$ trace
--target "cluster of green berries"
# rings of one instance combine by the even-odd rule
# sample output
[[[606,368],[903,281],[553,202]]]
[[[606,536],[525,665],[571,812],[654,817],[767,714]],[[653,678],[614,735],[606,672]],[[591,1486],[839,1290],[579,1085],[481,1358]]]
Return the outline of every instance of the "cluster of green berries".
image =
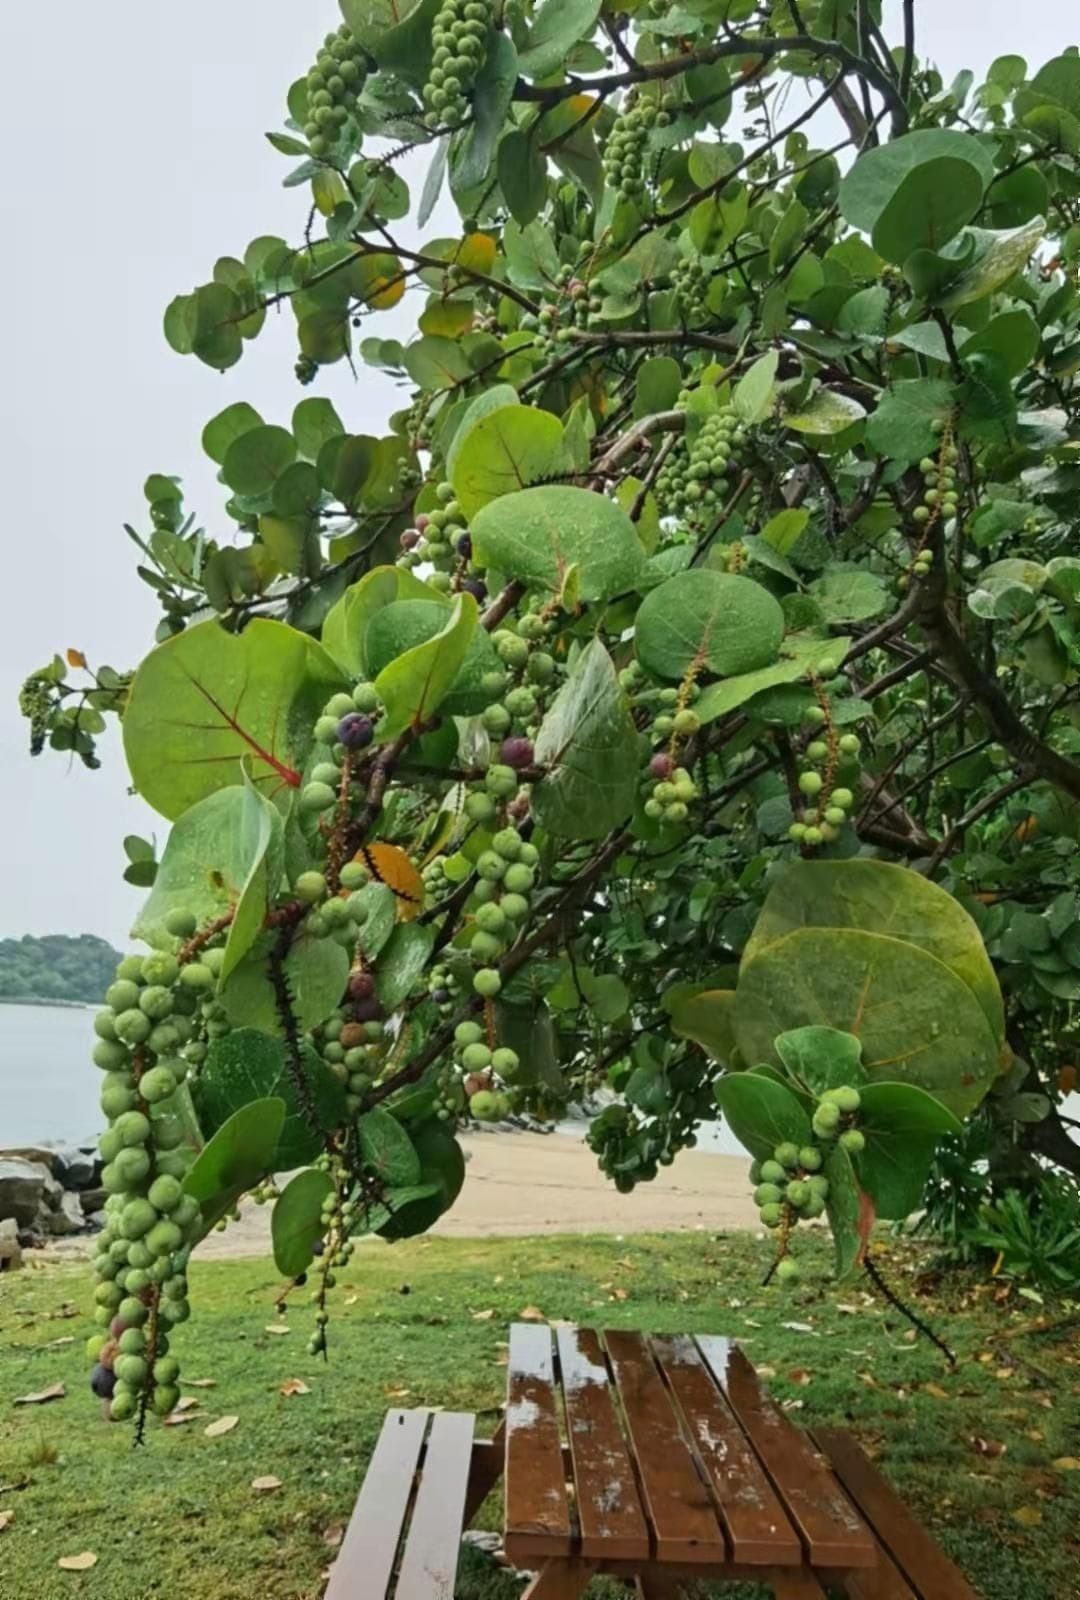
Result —
[[[373,683],[360,682],[351,693],[338,691],[326,704],[314,728],[316,742],[326,749],[312,770],[299,796],[299,808],[302,813],[320,815],[331,810],[340,800],[345,758],[362,754],[373,743],[377,721],[382,712],[382,706]]]
[[[816,1144],[801,1148],[792,1142],[783,1142],[777,1145],[771,1158],[752,1163],[750,1173],[754,1187],[754,1198],[763,1225],[771,1231],[804,1220],[811,1220],[823,1214],[829,1191],[829,1180],[822,1174],[823,1154]],[[787,1253],[785,1240],[784,1251],[775,1268],[778,1281],[792,1283],[800,1277],[798,1263]]]
[[[575,276],[570,267],[564,267],[559,273],[555,298],[546,302],[535,315],[528,313],[520,319],[522,328],[537,333],[537,353],[545,362],[553,359],[573,338],[574,330],[594,331],[602,326],[603,296],[592,289],[583,277]]]
[[[467,588],[480,602],[487,596],[483,581],[470,567],[473,551],[466,519],[450,483],[445,481],[437,485],[435,492],[438,505],[430,512],[417,514],[413,526],[405,530],[400,537],[402,553],[398,560],[401,566],[410,568],[423,564],[435,568],[425,579],[431,587],[446,592],[452,588],[454,572],[470,574],[459,587]]]
[[[461,986],[456,974],[448,965],[438,963],[429,968],[427,976],[428,991],[430,998],[437,1008],[441,1016],[446,1017],[453,1012],[461,993]]]
[[[350,1233],[363,1226],[362,1213],[366,1204],[360,1197],[344,1197],[340,1186],[342,1175],[338,1173],[334,1188],[324,1199],[320,1215],[323,1238],[320,1260],[319,1285],[309,1290],[309,1298],[316,1308],[314,1318],[315,1326],[307,1344],[308,1354],[315,1356],[326,1353],[329,1316],[325,1306],[325,1294],[337,1285],[336,1268],[348,1266],[355,1248]]]
[[[835,841],[848,819],[856,796],[849,784],[857,774],[861,742],[855,733],[837,734],[826,706],[815,702],[808,707],[805,716],[813,734],[803,752],[804,764],[798,779],[799,790],[806,802],[800,817],[790,825],[789,836],[795,842],[812,849]],[[837,667],[831,663],[822,667],[823,672],[834,673]],[[838,775],[847,781],[838,784]]]
[[[619,681],[630,697],[631,705],[635,711],[647,711],[652,716],[646,732],[654,743],[691,738],[701,727],[699,715],[693,710],[693,704],[700,696],[700,689],[696,682],[685,683],[680,687],[658,687],[646,678],[645,672],[635,659],[619,672]],[[667,777],[658,770],[651,776]]]
[[[359,862],[347,862],[341,868],[339,878],[341,889],[352,892],[331,895],[329,883],[324,873],[314,868],[299,873],[293,885],[293,892],[297,900],[310,907],[303,924],[305,934],[316,939],[330,938],[351,952],[355,950],[359,929],[366,920],[369,909],[367,900],[361,892],[369,880],[369,873]]]
[[[851,1120],[861,1108],[861,1095],[854,1086],[845,1085],[822,1092],[812,1118],[813,1131],[820,1140],[830,1143],[834,1138],[849,1155],[860,1154],[865,1147],[865,1137],[859,1129],[851,1125]]]
[[[383,1008],[377,997],[375,978],[368,972],[359,968],[350,975],[345,1002],[322,1024],[317,1037],[317,1048],[331,1071],[346,1088],[346,1108],[351,1116],[362,1110],[367,1097],[380,1074],[389,1046]]]
[[[184,1053],[197,1034],[196,1014],[216,979],[206,956],[182,964],[173,950],[159,949],[146,956],[129,955],[120,962],[103,1010],[95,1016],[94,1064],[102,1071],[101,1106],[109,1124],[100,1139],[107,1225],[96,1241],[95,1320],[103,1331],[88,1342],[94,1392],[111,1403],[111,1414],[117,1421],[131,1417],[145,1403],[164,1416],[177,1404],[179,1364],[169,1354],[169,1329],[188,1318],[186,1270],[190,1250],[198,1236],[200,1213],[197,1201],[184,1192],[183,1182],[192,1160],[174,1098],[190,1069]],[[195,917],[178,909],[167,916],[165,927],[174,940],[188,940],[195,931]]]
[[[679,259],[671,269],[671,281],[679,314],[685,324],[691,324],[704,320],[709,314],[708,295],[710,275],[698,256],[686,256]]]
[[[462,1100],[472,1118],[483,1122],[503,1120],[512,1107],[512,1097],[503,1086],[514,1084],[522,1072],[519,1055],[509,1047],[489,1046],[483,1025],[477,1021],[465,1020],[455,1028],[453,1051],[455,1064],[461,1076]]]
[[[959,502],[956,465],[960,454],[953,443],[942,443],[939,461],[927,456],[918,463],[923,479],[924,487],[921,500],[912,513],[913,521],[919,525],[927,525],[942,518],[951,519],[957,514]]]
[[[467,117],[470,98],[487,55],[488,43],[494,20],[493,0],[444,0],[434,19],[432,38],[434,49],[430,73],[424,89],[425,123],[429,128],[458,125]]]
[[[535,733],[549,697],[557,669],[554,657],[548,652],[539,648],[519,631],[500,629],[493,634],[492,640],[501,663],[513,681],[511,686],[486,708],[480,717],[484,728],[492,738],[503,739],[512,732],[531,735]]]
[[[674,757],[668,751],[658,751],[651,757],[647,771],[647,796],[643,807],[645,815],[651,819],[673,824],[686,823],[689,813],[689,807],[698,797],[698,787],[688,769],[677,765]],[[677,713],[675,719],[676,723],[684,713]],[[699,727],[697,714],[691,713]]]
[[[307,75],[307,120],[304,130],[312,155],[318,158],[327,157],[355,115],[359,95],[363,89],[368,71],[368,57],[346,24],[328,35],[314,65]]]
[[[523,839],[515,826],[505,826],[493,835],[489,848],[480,853],[475,866],[477,881],[472,904],[473,929],[469,946],[469,954],[478,978],[500,958],[515,940],[529,916],[532,896],[536,886],[539,852],[535,846]]]
[[[616,119],[604,148],[603,159],[606,178],[621,200],[637,200],[648,192],[647,167],[649,136],[654,128],[667,126],[671,120],[670,111],[658,103],[655,98],[632,99]]]
[[[689,1097],[676,1101],[663,1118],[652,1116],[643,1119],[637,1111],[621,1102],[606,1107],[590,1124],[585,1140],[597,1156],[600,1169],[611,1179],[619,1193],[630,1194],[638,1184],[653,1181],[661,1168],[670,1166],[680,1150],[695,1148],[697,1141],[695,1130],[703,1114],[708,1116]]]
[[[684,517],[699,526],[714,518],[730,493],[733,479],[745,447],[747,431],[732,407],[726,405],[707,419],[690,446],[683,440],[669,454],[656,479],[656,492],[664,514]],[[676,402],[676,409],[686,410],[691,393],[684,389]]]

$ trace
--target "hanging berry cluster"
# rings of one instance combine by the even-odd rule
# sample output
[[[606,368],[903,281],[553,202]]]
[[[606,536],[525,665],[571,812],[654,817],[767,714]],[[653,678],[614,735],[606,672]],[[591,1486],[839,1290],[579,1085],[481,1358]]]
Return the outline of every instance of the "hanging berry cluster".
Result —
[[[604,150],[604,167],[607,180],[622,200],[637,201],[647,194],[648,186],[647,166],[650,134],[653,129],[670,125],[671,113],[667,103],[661,104],[652,96],[630,97],[614,123]]]
[[[494,23],[494,7],[491,0],[444,0],[434,19],[432,34],[434,50],[429,77],[424,89],[425,112],[424,121],[428,127],[457,126],[468,117],[471,96],[487,55],[489,37]]]
[[[898,579],[898,587],[902,592],[909,587],[912,579],[923,579],[929,576],[933,563],[932,534],[941,523],[956,518],[959,508],[959,496],[957,486],[957,466],[959,451],[953,440],[952,420],[935,419],[933,431],[941,433],[941,442],[937,459],[927,456],[918,463],[923,480],[923,490],[919,501],[912,511],[912,518],[919,536],[909,569]]]
[[[811,734],[803,752],[804,764],[798,778],[798,789],[806,803],[789,830],[790,838],[809,850],[837,840],[855,802],[855,794],[850,785],[857,776],[861,741],[855,733],[839,733],[834,719],[830,697],[820,677],[812,679],[817,698],[803,714]],[[823,663],[820,670],[825,677],[838,670],[834,663]]]
[[[664,514],[682,517],[698,528],[713,523],[732,492],[747,439],[747,431],[731,404],[725,404],[707,418],[690,444],[683,441],[671,452],[657,476],[656,493]],[[677,402],[678,409],[686,410],[690,399],[690,391],[682,391]]]
[[[814,1220],[823,1214],[831,1185],[822,1171],[834,1142],[850,1156],[858,1155],[865,1148],[865,1136],[854,1124],[862,1102],[858,1089],[847,1085],[825,1090],[816,1103],[812,1117],[813,1143],[801,1148],[789,1140],[776,1145],[771,1158],[751,1163],[750,1178],[755,1185],[754,1197],[764,1227],[779,1231],[779,1255],[775,1274],[781,1282],[795,1282],[800,1276],[798,1264],[789,1253],[789,1232],[800,1220]]]
[[[695,256],[680,257],[671,270],[671,282],[678,313],[684,324],[690,325],[705,319],[709,315],[708,296],[710,275],[699,257]]]
[[[306,78],[308,117],[304,130],[312,155],[318,158],[328,157],[349,125],[355,121],[358,98],[363,89],[368,71],[368,57],[346,24],[327,35],[323,47]],[[305,375],[300,381],[310,381]]]

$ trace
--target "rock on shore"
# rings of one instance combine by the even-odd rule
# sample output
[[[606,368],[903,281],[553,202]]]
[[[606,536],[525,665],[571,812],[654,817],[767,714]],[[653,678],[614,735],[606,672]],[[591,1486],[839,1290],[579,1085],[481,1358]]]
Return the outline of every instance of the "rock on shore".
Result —
[[[101,1162],[93,1142],[77,1146],[49,1141],[36,1145],[0,1150],[0,1272],[20,1265],[23,1246],[42,1244],[49,1239],[93,1231],[103,1226],[104,1191],[100,1187]]]

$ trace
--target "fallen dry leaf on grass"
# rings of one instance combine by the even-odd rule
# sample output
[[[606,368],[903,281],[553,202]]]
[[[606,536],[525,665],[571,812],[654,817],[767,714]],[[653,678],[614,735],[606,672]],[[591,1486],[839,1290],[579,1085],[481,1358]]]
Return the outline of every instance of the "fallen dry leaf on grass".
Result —
[[[199,1420],[201,1414],[193,1411],[183,1412],[174,1411],[162,1418],[162,1425],[169,1427],[183,1426]]]
[[[189,1379],[181,1378],[179,1381],[180,1387],[199,1388],[212,1388],[216,1386],[217,1380],[209,1379]]]
[[[789,1370],[787,1376],[790,1381],[799,1385],[804,1386],[812,1382],[812,1374],[808,1369],[797,1367]]]
[[[326,1528],[321,1535],[322,1541],[328,1548],[337,1549],[343,1541],[345,1530],[342,1525],[331,1525]]]
[[[240,1418],[235,1415],[224,1416],[209,1424],[204,1431],[206,1436],[214,1438],[221,1436],[230,1432],[238,1425]]]
[[[264,1330],[269,1335],[281,1336],[289,1334],[291,1330],[287,1324],[276,1323],[276,1324],[267,1325]]]
[[[190,1412],[201,1405],[200,1399],[195,1396],[183,1396],[177,1402],[173,1410],[173,1414]]]
[[[527,1322],[544,1322],[546,1319],[543,1312],[537,1306],[531,1305],[523,1309],[519,1314],[521,1320]]]
[[[480,1322],[486,1322],[492,1320],[495,1315],[495,1310],[492,1308],[482,1311],[476,1312],[472,1314],[472,1320]]]
[[[18,1397],[14,1400],[14,1405],[34,1405],[46,1403],[66,1397],[66,1390],[63,1383],[57,1383],[42,1391]]]
[[[280,1394],[285,1397],[290,1397],[310,1394],[310,1387],[301,1379],[289,1379],[282,1383],[279,1390]]]
[[[1040,1525],[1043,1520],[1043,1513],[1037,1506],[1024,1506],[1012,1511],[1012,1518],[1023,1525],[1032,1527]]]
[[[937,1384],[927,1382],[922,1387],[924,1392],[939,1400],[946,1400],[950,1398],[948,1392]]]
[[[252,1489],[258,1493],[267,1493],[275,1491],[282,1486],[282,1480],[272,1475],[256,1477],[251,1484]]]
[[[74,1336],[65,1336],[51,1341],[39,1347],[42,1350],[51,1350],[74,1344],[76,1341]]]
[[[1066,1456],[1055,1459],[1052,1463],[1054,1469],[1061,1472],[1073,1472],[1080,1471],[1080,1458]]]
[[[389,1385],[384,1387],[384,1397],[388,1399],[406,1398],[411,1392],[408,1387],[397,1385]]]
[[[73,1556],[58,1558],[58,1567],[67,1571],[86,1571],[97,1565],[98,1557],[95,1553],[87,1551]]]
[[[993,1459],[1006,1454],[1007,1446],[1004,1442],[992,1439],[987,1439],[976,1436],[971,1441],[972,1447],[978,1455]]]
[[[15,1520],[15,1512],[12,1510],[0,1511],[0,1532],[7,1528]]]

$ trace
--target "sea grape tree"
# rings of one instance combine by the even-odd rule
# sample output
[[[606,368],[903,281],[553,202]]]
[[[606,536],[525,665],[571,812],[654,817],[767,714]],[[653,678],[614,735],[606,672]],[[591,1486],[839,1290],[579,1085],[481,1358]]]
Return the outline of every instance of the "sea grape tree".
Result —
[[[117,714],[134,787],[173,825],[161,859],[130,840],[128,877],[150,891],[98,1023],[109,1225],[99,1241],[95,1383],[120,1416],[172,1409],[190,1249],[248,1193],[272,1198],[274,1250],[282,1273],[313,1286],[312,1349],[325,1350],[334,1269],[365,1231],[396,1239],[428,1229],[455,1199],[465,1174],[456,1128],[523,1108],[543,1117],[603,1089],[588,1140],[620,1190],[651,1179],[719,1108],[754,1157],[755,1191],[783,1279],[795,1277],[794,1224],[827,1212],[843,1272],[862,1261],[873,1221],[916,1209],[938,1141],[977,1117],[1019,1158],[1079,1164],[1062,1111],[1080,973],[1077,921],[1080,426],[1080,55],[1031,66],[1014,54],[946,86],[909,36],[889,46],[875,1],[342,0],[342,15],[289,93],[285,131],[269,135],[302,199],[290,234],[260,236],[165,311],[171,349],[229,374],[230,399],[201,435],[224,490],[212,537],[195,522],[174,476],[148,478],[139,570],[162,608],[156,645],[131,675],[58,658],[23,687],[33,741],[96,762],[95,735]],[[389,372],[403,396],[381,435],[358,433],[318,389],[325,367]],[[304,393],[289,418],[268,417],[243,391],[244,346],[256,337],[288,342]],[[418,316],[408,339],[386,337],[379,320],[408,294]],[[441,238],[424,231],[447,193],[461,222]],[[426,160],[419,194],[401,177]]]

